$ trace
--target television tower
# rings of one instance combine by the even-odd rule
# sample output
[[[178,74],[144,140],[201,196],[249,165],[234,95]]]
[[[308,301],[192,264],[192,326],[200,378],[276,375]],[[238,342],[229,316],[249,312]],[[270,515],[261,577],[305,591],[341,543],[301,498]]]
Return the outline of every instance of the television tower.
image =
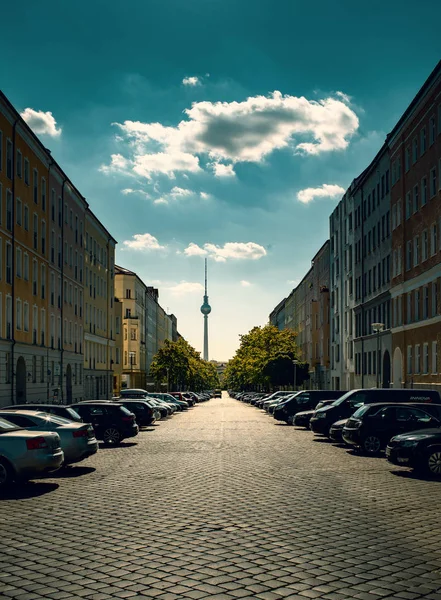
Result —
[[[208,343],[208,316],[211,312],[211,307],[208,302],[207,285],[207,259],[205,259],[205,295],[204,293],[203,303],[201,307],[201,312],[204,316],[204,338],[203,359],[207,361],[209,360]]]

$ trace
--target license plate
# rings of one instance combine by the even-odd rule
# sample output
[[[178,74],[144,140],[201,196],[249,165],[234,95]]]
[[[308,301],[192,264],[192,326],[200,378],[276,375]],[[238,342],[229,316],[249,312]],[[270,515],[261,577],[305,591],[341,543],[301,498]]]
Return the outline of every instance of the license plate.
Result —
[[[391,449],[387,447],[386,450],[385,455],[386,453],[386,457],[389,457],[391,454]]]
[[[409,459],[407,458],[399,458],[397,459],[398,463],[403,464],[405,464],[409,462]]]

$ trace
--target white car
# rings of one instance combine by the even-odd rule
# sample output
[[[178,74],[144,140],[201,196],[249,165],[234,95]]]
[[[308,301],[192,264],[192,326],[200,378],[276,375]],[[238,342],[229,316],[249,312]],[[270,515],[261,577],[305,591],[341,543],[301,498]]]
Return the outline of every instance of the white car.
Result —
[[[97,452],[98,445],[92,425],[88,423],[78,423],[59,416],[39,411],[32,411],[4,409],[0,411],[0,416],[6,419],[17,426],[32,431],[54,431],[59,435],[61,442],[61,447],[64,453],[64,465],[78,462]]]
[[[4,488],[14,481],[24,481],[58,470],[64,462],[64,454],[61,448],[59,435],[55,432],[48,432],[30,431],[20,428],[0,416],[0,489]]]

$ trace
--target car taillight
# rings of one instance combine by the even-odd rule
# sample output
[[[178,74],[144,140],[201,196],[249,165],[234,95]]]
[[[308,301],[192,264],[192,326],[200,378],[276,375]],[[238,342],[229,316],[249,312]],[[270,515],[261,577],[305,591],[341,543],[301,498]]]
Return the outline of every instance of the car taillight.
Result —
[[[88,429],[80,429],[82,430],[77,430],[73,431],[73,437],[76,438],[87,437],[88,435]]]
[[[124,416],[123,418],[122,416],[122,421],[127,422],[133,422],[135,417],[133,416]]]
[[[41,436],[39,436],[31,439],[27,439],[26,441],[27,449],[30,450],[34,450],[47,448],[49,447],[47,442],[45,438]]]

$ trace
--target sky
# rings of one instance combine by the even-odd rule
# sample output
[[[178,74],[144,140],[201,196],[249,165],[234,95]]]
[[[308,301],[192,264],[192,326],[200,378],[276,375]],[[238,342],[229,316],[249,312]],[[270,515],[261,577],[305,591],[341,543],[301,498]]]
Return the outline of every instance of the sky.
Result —
[[[204,258],[208,258],[210,314],[210,359],[228,360],[239,346],[239,335],[266,323],[273,307],[290,293],[310,267],[311,259],[328,237],[328,217],[350,183],[369,163],[404,110],[440,58],[439,43],[440,3],[433,0],[356,3],[351,0],[317,0],[313,2],[290,0],[78,0],[71,2],[25,0],[2,7],[2,20],[16,25],[3,29],[0,38],[0,87],[59,163],[118,242],[117,263],[138,273],[147,285],[158,287],[161,306],[178,317],[178,331],[200,352],[203,344],[203,320],[200,310],[203,294]]]

